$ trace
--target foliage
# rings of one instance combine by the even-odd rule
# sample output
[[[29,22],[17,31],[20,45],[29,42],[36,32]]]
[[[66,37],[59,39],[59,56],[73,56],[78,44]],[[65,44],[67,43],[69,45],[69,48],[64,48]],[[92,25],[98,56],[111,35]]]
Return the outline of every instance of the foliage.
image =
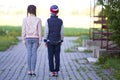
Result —
[[[98,60],[100,64],[105,64],[108,59],[108,56],[106,55],[102,56],[100,56]]]
[[[89,30],[88,29],[76,28],[64,28],[64,35],[67,36],[80,36],[82,33],[82,35],[87,34],[89,34]]]
[[[76,51],[75,48],[69,48],[64,50],[66,51],[64,52],[75,52]]]
[[[101,66],[102,69],[108,69],[112,70],[114,74],[113,75],[116,79],[120,79],[120,63],[119,65],[120,61],[120,58],[118,57],[112,57],[114,56],[111,57],[107,55],[103,56],[101,56],[98,61],[97,64]]]
[[[0,52],[2,49],[2,51],[7,49],[12,45],[16,44],[18,41],[17,37],[20,36],[21,36],[21,27],[19,26],[0,26]],[[64,35],[67,36],[80,36],[82,34],[88,34],[89,32],[89,30],[88,29],[74,28],[64,28]],[[44,35],[44,26],[42,29],[42,35]]]
[[[104,14],[107,18],[108,27],[111,29],[113,34],[112,33],[111,38],[117,45],[118,43],[119,48],[120,46],[120,0],[111,0],[113,1],[109,0],[108,1],[107,3],[101,1],[104,1],[102,0],[98,0],[98,3],[102,5],[103,5],[104,9],[103,13],[104,12],[103,16]],[[103,0],[105,1],[107,0]]]
[[[17,44],[17,40],[18,42],[17,38],[15,38],[11,36],[6,36],[4,37],[0,36],[0,51],[3,51],[7,49],[12,45]]]
[[[13,36],[20,36],[21,34],[21,27],[19,26],[0,26],[0,36],[10,35]]]
[[[81,36],[74,41],[74,42],[80,44],[78,45],[82,46],[82,40]]]
[[[6,26],[0,26],[0,51],[3,51],[7,49],[12,45],[13,45],[17,44],[18,40],[17,37],[21,35],[21,32],[20,27]]]
[[[120,48],[120,0],[104,0],[104,1],[102,0],[98,0],[98,4],[103,6],[104,10],[103,8],[103,16],[104,14],[107,18],[107,22],[108,26],[111,30],[112,33],[111,38]],[[107,58],[103,57],[99,59],[101,64],[102,62],[103,64],[102,63],[103,66],[101,67],[107,68],[114,69],[115,74],[113,75],[118,79],[120,79],[120,66],[119,62],[120,64],[120,59],[118,58]],[[105,3],[105,1],[107,1],[109,2]]]
[[[92,53],[94,51],[87,49],[82,52],[86,53]]]
[[[81,34],[77,39],[72,42],[78,43],[76,45],[69,48],[64,51],[66,52],[75,52],[77,50],[78,46],[82,46],[82,41],[89,38],[89,36],[87,35]],[[93,51],[90,50],[86,50],[83,52],[89,53]]]
[[[3,29],[0,29],[0,35],[4,36],[6,33]]]
[[[81,47],[82,45],[82,41],[88,39],[89,39],[89,35],[88,34],[84,35],[86,34],[81,34],[79,38],[76,40],[75,41],[77,44],[78,42]]]

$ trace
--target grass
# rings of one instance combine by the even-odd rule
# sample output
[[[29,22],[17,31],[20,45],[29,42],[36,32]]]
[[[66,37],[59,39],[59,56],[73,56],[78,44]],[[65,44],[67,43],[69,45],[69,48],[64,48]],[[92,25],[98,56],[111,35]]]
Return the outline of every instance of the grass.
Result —
[[[92,53],[94,51],[90,50],[87,49],[82,52],[86,53]]]
[[[70,48],[69,48],[64,51],[66,52],[75,52],[75,50]]]
[[[108,69],[113,71],[111,72],[115,73],[113,75],[116,79],[120,79],[120,58],[119,57],[115,58],[117,57],[104,56],[102,56],[99,58],[99,62],[96,63],[96,64],[101,66],[102,69]]]
[[[12,37],[10,36],[6,36],[4,37],[0,36],[0,46],[3,46],[1,47],[0,48],[1,51],[5,50],[11,46],[9,45],[12,45],[17,44],[17,40],[18,42],[17,38]]]
[[[85,35],[89,33],[89,30],[88,29],[76,28],[64,28],[64,35],[67,36],[78,36]]]
[[[4,26],[0,26],[0,51],[3,51],[7,49],[12,45],[13,45],[17,44],[18,40],[17,37],[20,36],[21,36],[21,26],[11,26],[8,25]],[[88,34],[89,30],[88,29],[76,28],[66,28],[65,26],[64,31],[64,35],[67,36],[79,36],[83,34]],[[44,35],[44,26],[42,29],[42,35]]]
[[[87,31],[83,33],[82,34],[82,30],[81,33],[79,37],[79,38],[72,42],[74,42],[78,44],[76,45],[75,45],[65,50],[65,52],[76,52],[78,47],[78,46],[82,46],[82,41],[85,39],[89,39],[89,37]],[[86,50],[83,52],[87,53],[91,53],[93,51],[89,50]],[[83,31],[84,31],[84,30],[83,29]],[[87,34],[84,34],[85,33]]]
[[[75,40],[75,42],[82,46],[82,41],[88,39],[89,39],[89,35],[87,34],[81,34],[77,40]]]
[[[114,76],[118,79],[120,79],[120,58],[108,58],[108,59],[104,65],[104,69],[105,68],[113,69],[114,71]]]
[[[12,45],[18,44],[17,43],[19,40],[16,38],[21,34],[21,30],[20,27],[6,26],[0,26],[0,51],[3,51],[7,49]]]

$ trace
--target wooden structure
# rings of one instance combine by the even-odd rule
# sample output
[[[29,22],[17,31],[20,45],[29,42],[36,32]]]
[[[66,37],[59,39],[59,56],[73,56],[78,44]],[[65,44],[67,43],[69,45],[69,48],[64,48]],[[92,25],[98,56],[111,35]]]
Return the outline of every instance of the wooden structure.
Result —
[[[97,13],[97,14],[95,13],[99,11],[97,10],[96,9],[96,0],[94,0],[93,16],[94,21],[93,22],[93,28],[91,28],[91,31],[90,29],[92,35],[91,38],[93,41],[100,41],[101,45],[100,44],[101,49],[112,50],[120,50],[117,46],[116,44],[111,41],[110,36],[112,33],[108,26],[107,25],[107,19],[103,14],[103,6],[99,6],[101,7],[101,12],[100,13],[102,14]],[[98,27],[99,25],[99,29]]]

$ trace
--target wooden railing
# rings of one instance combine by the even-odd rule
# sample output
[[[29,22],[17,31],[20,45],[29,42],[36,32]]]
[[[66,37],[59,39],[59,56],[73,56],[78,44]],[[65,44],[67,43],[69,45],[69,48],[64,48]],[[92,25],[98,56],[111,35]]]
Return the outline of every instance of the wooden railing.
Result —
[[[101,25],[101,28],[97,28],[94,26],[95,27],[90,29],[92,30],[90,30],[92,34],[92,38],[90,38],[94,41],[96,41],[96,40],[101,42],[101,47],[100,45],[101,49],[112,50],[120,50],[120,48],[113,42],[112,41],[110,37],[112,34],[112,33],[108,26],[107,25],[107,19],[106,21],[105,17],[99,16],[93,16],[98,18],[98,20],[93,22],[95,23],[93,24],[97,24]]]

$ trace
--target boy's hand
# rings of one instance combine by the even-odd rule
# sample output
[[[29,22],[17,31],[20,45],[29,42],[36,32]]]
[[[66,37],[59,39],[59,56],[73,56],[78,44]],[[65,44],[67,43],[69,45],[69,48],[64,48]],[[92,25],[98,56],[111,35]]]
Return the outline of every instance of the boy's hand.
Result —
[[[45,43],[45,46],[48,47],[47,43]]]

